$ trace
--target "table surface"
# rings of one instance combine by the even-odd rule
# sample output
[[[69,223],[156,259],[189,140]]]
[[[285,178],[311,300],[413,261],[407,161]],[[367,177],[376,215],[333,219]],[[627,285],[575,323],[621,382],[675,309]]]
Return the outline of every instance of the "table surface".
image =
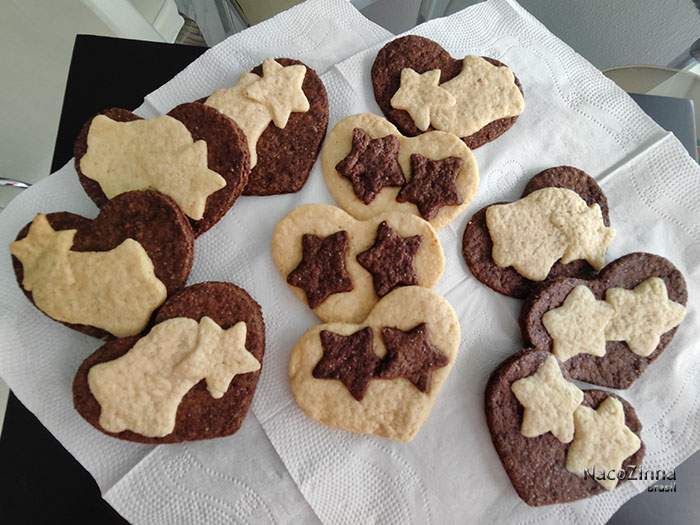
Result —
[[[0,515],[5,523],[45,523],[95,521],[102,524],[126,522],[101,498],[97,485],[89,474],[14,396],[10,393],[0,444],[0,463],[4,475],[0,476]],[[202,53],[205,48],[79,35],[75,43],[51,170],[59,170],[72,156],[73,141],[83,124],[98,111],[113,106],[133,109],[141,105],[143,96],[160,86]],[[687,523],[700,521],[700,507],[695,504],[700,498],[700,454],[696,454],[677,470],[677,492],[670,494],[641,494],[630,501],[612,518],[611,523]]]

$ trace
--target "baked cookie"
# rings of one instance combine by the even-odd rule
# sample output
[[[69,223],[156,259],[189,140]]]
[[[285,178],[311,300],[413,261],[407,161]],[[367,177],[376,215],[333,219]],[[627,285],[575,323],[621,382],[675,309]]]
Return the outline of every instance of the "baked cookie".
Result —
[[[196,237],[202,234],[220,220],[233,205],[247,183],[250,169],[250,161],[245,135],[233,121],[213,109],[198,103],[187,103],[176,107],[165,116],[146,120],[125,109],[110,108],[95,116],[83,126],[74,146],[75,165],[81,184],[90,198],[100,207],[117,195],[129,191],[150,189],[166,194],[176,202],[190,220]]]
[[[376,100],[385,115],[404,135],[414,136],[429,130],[437,129],[454,134],[462,139],[469,148],[474,149],[497,138],[511,127],[524,109],[524,99],[520,82],[506,65],[492,58],[475,56],[468,56],[461,59],[454,59],[436,42],[420,36],[408,35],[389,42],[378,52],[372,67],[372,83]]]
[[[297,192],[304,186],[317,157],[328,125],[328,102],[325,87],[315,71],[298,60],[286,58],[268,58],[249,73],[243,74],[234,86],[217,91],[202,101],[208,106],[214,107],[235,121],[247,137],[252,169],[244,194],[262,196]]]
[[[260,307],[244,290],[230,283],[218,282],[205,282],[188,287],[169,298],[159,311],[150,332],[145,335],[112,340],[97,350],[83,362],[76,374],[73,385],[74,406],[83,418],[100,431],[117,438],[134,442],[160,444],[215,438],[233,434],[239,429],[247,413],[255,391],[262,364],[265,345],[264,321]]]
[[[491,376],[486,389],[485,408],[487,422],[495,448],[516,492],[528,505],[537,506],[569,502],[613,490],[618,484],[618,474],[622,472],[619,482],[623,482],[641,462],[644,455],[644,446],[640,438],[641,424],[632,406],[622,398],[608,392],[599,390],[579,390],[568,378],[556,359],[548,352],[537,350],[524,350],[507,359]]]
[[[69,212],[38,214],[31,223],[24,227],[11,245],[12,261],[18,283],[29,300],[43,313],[69,327],[92,336],[105,339],[139,334],[146,328],[154,311],[172,294],[184,286],[191,270],[194,251],[194,238],[189,221],[172,199],[160,193],[149,191],[134,191],[121,194],[105,204],[96,218],[91,220]]]
[[[385,213],[364,221],[358,221],[337,207],[321,204],[312,204],[296,208],[277,224],[272,238],[272,256],[277,267],[296,295],[312,309],[322,321],[361,322],[380,299],[398,287],[416,285],[430,288],[437,283],[444,269],[444,255],[435,231],[429,223],[413,215],[395,212]]]
[[[404,212],[419,216],[431,223],[438,230],[453,220],[467,207],[475,195],[479,181],[478,168],[473,153],[456,136],[437,130],[417,137],[404,137],[387,119],[368,113],[348,117],[339,122],[329,134],[322,149],[322,168],[327,187],[339,205],[358,220],[366,220],[379,214],[394,211]]]
[[[523,191],[523,198],[513,203],[497,203],[477,211],[467,224],[463,237],[463,257],[472,274],[479,280],[497,292],[517,298],[523,298],[543,284],[560,277],[590,278],[603,266],[606,249],[615,234],[610,226],[607,199],[595,180],[582,171],[567,165],[546,169],[532,178]]]
[[[411,286],[396,289],[381,299],[361,324],[330,323],[317,326],[306,332],[292,350],[289,367],[289,375],[292,392],[298,404],[307,415],[327,425],[350,431],[371,434],[406,442],[413,439],[429,415],[436,398],[454,363],[460,342],[460,326],[454,310],[446,300],[429,289]]]
[[[632,253],[611,262],[594,278],[589,280],[566,278],[552,281],[532,295],[523,306],[520,319],[521,330],[526,343],[555,355],[572,378],[594,384],[618,389],[629,387],[668,346],[685,314],[687,299],[687,290],[684,277],[674,265],[663,257],[645,253]]]

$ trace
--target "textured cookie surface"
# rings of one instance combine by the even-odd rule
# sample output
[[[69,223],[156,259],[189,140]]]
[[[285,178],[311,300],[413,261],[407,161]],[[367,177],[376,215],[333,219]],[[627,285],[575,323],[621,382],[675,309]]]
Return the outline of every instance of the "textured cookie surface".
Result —
[[[351,287],[345,291],[332,294],[312,309],[322,321],[361,322],[380,298],[378,291],[384,295],[397,287],[413,284],[426,287],[434,286],[442,274],[444,267],[444,256],[437,236],[430,224],[415,216],[403,213],[385,213],[365,221],[358,221],[337,207],[320,204],[313,204],[300,207],[291,212],[276,226],[272,241],[272,256],[281,275],[289,282],[288,277],[300,264],[303,258],[303,235],[312,235],[325,238],[339,232],[347,232],[348,248],[344,256],[344,264]],[[307,294],[300,286],[289,285],[302,302],[309,304]],[[378,240],[382,223],[392,232],[393,239]],[[327,280],[336,277],[339,272],[331,270]],[[317,288],[320,283],[311,283],[312,287]]]
[[[156,277],[165,285],[169,296],[184,286],[191,270],[194,253],[194,238],[189,221],[171,199],[159,193],[145,191],[141,192],[129,192],[118,196],[105,204],[96,218],[92,220],[68,212],[48,213],[47,218],[52,228],[57,231],[73,229],[77,230],[71,250],[78,252],[105,252],[113,249],[129,238],[138,242],[145,250],[153,264]],[[108,339],[112,337],[107,331],[91,326],[64,323],[69,327],[98,338]],[[22,287],[24,272],[21,262],[13,256],[13,264],[18,283],[32,303],[32,294]],[[29,224],[18,233],[17,240],[24,239],[29,229]]]
[[[476,212],[467,224],[463,237],[462,251],[464,259],[473,275],[480,281],[496,291],[512,297],[523,298],[549,281],[562,277],[590,278],[595,274],[595,270],[584,260],[577,260],[564,265],[559,260],[552,267],[547,278],[539,283],[522,277],[513,267],[498,267],[492,257],[493,243],[486,222],[486,207]],[[545,170],[532,178],[523,190],[523,197],[543,188],[562,188],[571,190],[578,194],[589,206],[595,204],[599,206],[605,226],[610,226],[607,199],[595,180],[580,170],[567,166],[560,166]]]
[[[663,280],[670,300],[683,305],[687,304],[687,288],[683,275],[671,262],[662,257],[645,253],[632,253],[611,262],[593,279],[588,280],[568,278],[553,281],[533,294],[523,306],[520,318],[521,329],[525,343],[551,353],[553,346],[552,338],[543,324],[543,316],[548,312],[561,306],[574,288],[581,285],[588,287],[596,299],[603,300],[608,289],[614,288],[633,289],[649,278],[657,277]],[[673,328],[662,335],[656,349],[646,357],[634,353],[624,341],[606,341],[604,355],[578,354],[564,362],[563,366],[573,379],[613,388],[628,388],[669,345],[677,328]]]
[[[452,367],[459,347],[460,331],[459,321],[449,303],[429,289],[414,286],[399,288],[388,294],[376,304],[366,319],[360,324],[330,323],[317,326],[306,332],[292,350],[289,367],[290,384],[296,401],[306,414],[324,424],[350,431],[372,434],[402,441],[410,441],[427,419],[441,387]],[[397,338],[413,341],[426,340],[429,346],[422,346],[420,364],[409,358],[401,362],[401,358],[417,352],[412,345],[399,345],[399,359],[392,358],[391,347]],[[335,348],[334,341],[345,358],[329,362],[327,355]]]
[[[208,196],[203,216],[200,220],[191,220],[193,230],[196,236],[202,234],[220,220],[233,205],[247,183],[250,170],[250,160],[245,137],[242,132],[234,122],[214,109],[199,103],[186,103],[176,107],[168,115],[181,122],[190,133],[194,141],[204,140],[207,145],[207,164],[209,169],[220,175],[225,181],[226,185]],[[101,208],[108,200],[99,183],[85,175],[81,168],[81,160],[88,151],[88,137],[93,118],[84,125],[77,139],[74,147],[75,165],[82,185],[88,195]],[[142,119],[126,109],[112,108],[104,111],[100,114],[118,122],[128,122]]]
[[[404,135],[414,136],[422,132],[414,123],[410,114],[406,111],[392,107],[391,100],[401,86],[401,73],[403,69],[410,68],[420,74],[433,70],[440,70],[440,84],[449,81],[458,76],[462,69],[462,60],[453,58],[436,42],[420,36],[408,35],[394,40],[385,45],[378,53],[372,67],[372,83],[376,101],[386,116]],[[505,133],[517,120],[516,116],[495,120],[471,135],[461,138],[469,148],[475,149]],[[498,60],[483,57],[490,63],[496,66],[504,66]],[[515,77],[515,83],[523,92],[519,82]]]
[[[95,365],[113,360],[127,353],[138,342],[138,337],[111,340],[86,359],[79,368],[73,383],[74,404],[77,411],[94,427],[116,438],[143,443],[171,443],[227,436],[236,432],[240,427],[251,403],[259,376],[259,371],[236,375],[221,398],[216,399],[211,396],[203,379],[188,391],[178,406],[174,431],[164,437],[158,438],[146,437],[128,430],[117,433],[105,432],[99,425],[100,405],[90,391],[88,380],[89,370]],[[259,305],[242,289],[230,283],[216,282],[205,282],[188,287],[167,300],[157,314],[155,322],[159,323],[171,319],[185,317],[199,321],[205,316],[210,318],[222,328],[227,329],[243,321],[247,329],[245,348],[262,364],[265,344],[264,322]]]
[[[473,153],[456,136],[440,131],[434,131],[415,137],[404,137],[388,120],[373,114],[366,113],[348,117],[339,122],[329,134],[322,151],[322,168],[327,187],[340,207],[359,220],[365,220],[384,212],[397,211],[413,214],[428,220],[437,230],[453,220],[469,205],[477,190],[479,181],[478,168]],[[357,161],[366,168],[361,176],[364,181],[373,174],[375,167],[387,174],[386,163],[369,163],[368,157],[378,154],[394,157],[403,173],[405,183],[392,179],[384,182],[369,201],[363,198],[364,194],[353,181],[357,173],[347,170],[349,162],[358,146],[358,130],[373,141],[385,141],[390,137],[398,139],[398,151],[389,147],[376,151],[370,149]]]
[[[256,160],[253,164],[248,183],[244,190],[244,195],[255,195],[259,196],[292,193],[300,190],[305,183],[319,153],[328,124],[328,101],[325,87],[315,71],[298,60],[287,58],[275,58],[275,62],[284,67],[301,65],[306,68],[302,89],[310,108],[303,112],[299,111],[290,113],[285,126],[280,128],[270,121],[256,142]],[[250,73],[260,76],[263,74],[263,64],[256,66]],[[213,103],[210,97],[199,102]]]
[[[540,350],[524,350],[514,355],[503,363],[490,377],[485,394],[485,412],[493,443],[504,467],[518,495],[529,505],[537,506],[568,502],[602,493],[606,491],[594,478],[585,479],[566,470],[567,453],[572,443],[563,443],[549,432],[536,437],[525,437],[521,432],[523,409],[511,389],[514,382],[535,374],[550,354]],[[625,425],[634,433],[640,435],[641,424],[632,406],[622,399],[608,392],[597,390],[584,390],[583,405],[595,409],[610,396],[621,401],[624,412]],[[640,464],[644,454],[644,444],[622,463],[622,470]]]

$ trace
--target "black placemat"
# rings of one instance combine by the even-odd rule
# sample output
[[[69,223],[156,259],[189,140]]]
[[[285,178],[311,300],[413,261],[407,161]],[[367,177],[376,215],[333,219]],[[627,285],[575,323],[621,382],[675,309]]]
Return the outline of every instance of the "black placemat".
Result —
[[[100,496],[99,489],[91,476],[17,399],[14,395],[10,394],[2,433],[0,437],[0,523],[10,524],[37,523],[126,523]],[[142,103],[143,96],[160,86],[204,52],[205,48],[84,35],[78,35],[75,41],[52,164],[52,172],[64,165],[72,156],[73,140],[84,123],[93,115],[104,108],[114,106],[134,109]]]

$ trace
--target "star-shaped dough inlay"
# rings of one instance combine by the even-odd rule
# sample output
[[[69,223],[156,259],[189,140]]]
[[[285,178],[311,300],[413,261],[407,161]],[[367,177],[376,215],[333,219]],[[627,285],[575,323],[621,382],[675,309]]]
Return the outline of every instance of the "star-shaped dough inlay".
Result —
[[[562,363],[580,353],[585,353],[600,356],[605,355],[606,347],[605,328],[614,313],[614,308],[604,301],[598,301],[588,287],[584,285],[579,285],[568,294],[564,302],[560,307],[547,311],[542,318],[543,323],[553,342],[552,352]]]
[[[409,331],[404,331],[396,328],[388,327],[382,328],[382,339],[387,351],[377,375],[378,378],[387,379],[406,378],[420,391],[426,393],[430,392],[433,370],[447,366],[449,358],[429,342],[427,324],[421,323]]]
[[[607,490],[611,490],[615,488],[618,482],[617,475],[626,459],[639,450],[641,443],[640,438],[626,426],[623,404],[613,397],[608,397],[600,404],[596,410],[586,406],[581,406],[574,412],[575,430],[575,438],[568,450],[566,461],[566,470],[583,477],[586,470]],[[606,473],[604,480],[600,473]],[[614,475],[608,476],[611,471]]]
[[[67,254],[71,249],[77,230],[54,230],[50,224],[46,215],[39,213],[34,218],[25,237],[11,243],[11,253],[22,263],[24,270],[23,288],[28,291],[32,291],[33,286],[38,283],[33,282],[32,276],[39,272],[33,272],[35,265],[47,264],[47,256],[55,258],[57,254]],[[56,266],[55,261],[48,261],[50,265],[45,268]]]
[[[420,235],[402,237],[392,229],[387,222],[383,221],[378,225],[376,238],[373,246],[357,255],[357,260],[373,277],[373,283],[376,294],[382,297],[398,286],[417,285],[417,277],[414,265],[414,259],[420,247],[422,238]]]
[[[608,340],[626,342],[632,352],[643,357],[649,356],[659,344],[661,335],[679,325],[685,316],[686,310],[685,306],[670,300],[667,291],[664,281],[658,277],[653,277],[644,281],[632,290],[620,288],[611,288],[606,291],[606,301],[614,307],[615,313],[607,327],[605,333]]]
[[[341,381],[356,400],[360,401],[364,398],[370,379],[374,376],[381,359],[373,352],[373,335],[371,327],[367,327],[347,336],[324,330],[320,331],[320,338],[323,351],[323,355],[312,371],[313,377],[319,379],[336,379]]]
[[[393,108],[407,111],[418,129],[425,131],[430,126],[432,113],[438,110],[445,109],[455,105],[456,99],[451,93],[439,85],[441,71],[437,69],[420,74],[410,68],[404,68],[401,72],[400,86],[391,99],[390,103]]]
[[[231,382],[235,376],[256,371],[261,368],[260,363],[254,355],[245,348],[247,329],[245,322],[239,322],[229,329],[223,329],[209,317],[205,316],[199,322],[196,346],[189,356],[177,365],[174,369],[176,373],[183,371],[194,375],[197,380],[203,376],[210,394],[213,398],[221,398],[228,390]]]
[[[456,177],[463,164],[463,159],[456,157],[450,157],[439,160],[432,160],[420,154],[412,154],[410,158],[411,162],[412,179],[402,188],[395,199],[399,202],[410,202],[415,204],[423,218],[430,220],[434,218],[443,206],[460,205],[463,201],[456,187]]]
[[[287,124],[291,112],[305,112],[309,110],[310,106],[302,87],[307,68],[299,64],[284,67],[273,59],[266,59],[262,64],[263,75],[260,79],[249,86],[245,92],[246,96],[264,105],[270,113],[274,124],[279,128],[284,128]]]
[[[350,153],[336,165],[336,170],[344,177],[350,180],[355,194],[365,205],[371,203],[384,186],[402,186],[406,181],[398,161],[400,143],[398,137],[394,135],[373,139],[364,131],[359,128],[354,128],[352,135],[352,147]]]
[[[511,390],[524,409],[521,431],[523,436],[531,438],[550,432],[561,442],[566,443],[570,442],[574,436],[574,425],[573,414],[583,399],[583,392],[564,378],[557,360],[554,356],[550,355],[546,358],[535,374],[515,381],[511,386]]]
[[[302,260],[294,270],[287,276],[287,282],[292,285],[304,289],[309,306],[313,309],[317,307],[331,295],[335,293],[346,292],[353,290],[352,279],[346,268],[345,262],[349,243],[347,231],[339,231],[326,237],[322,237],[312,234],[304,234],[302,238]]]

